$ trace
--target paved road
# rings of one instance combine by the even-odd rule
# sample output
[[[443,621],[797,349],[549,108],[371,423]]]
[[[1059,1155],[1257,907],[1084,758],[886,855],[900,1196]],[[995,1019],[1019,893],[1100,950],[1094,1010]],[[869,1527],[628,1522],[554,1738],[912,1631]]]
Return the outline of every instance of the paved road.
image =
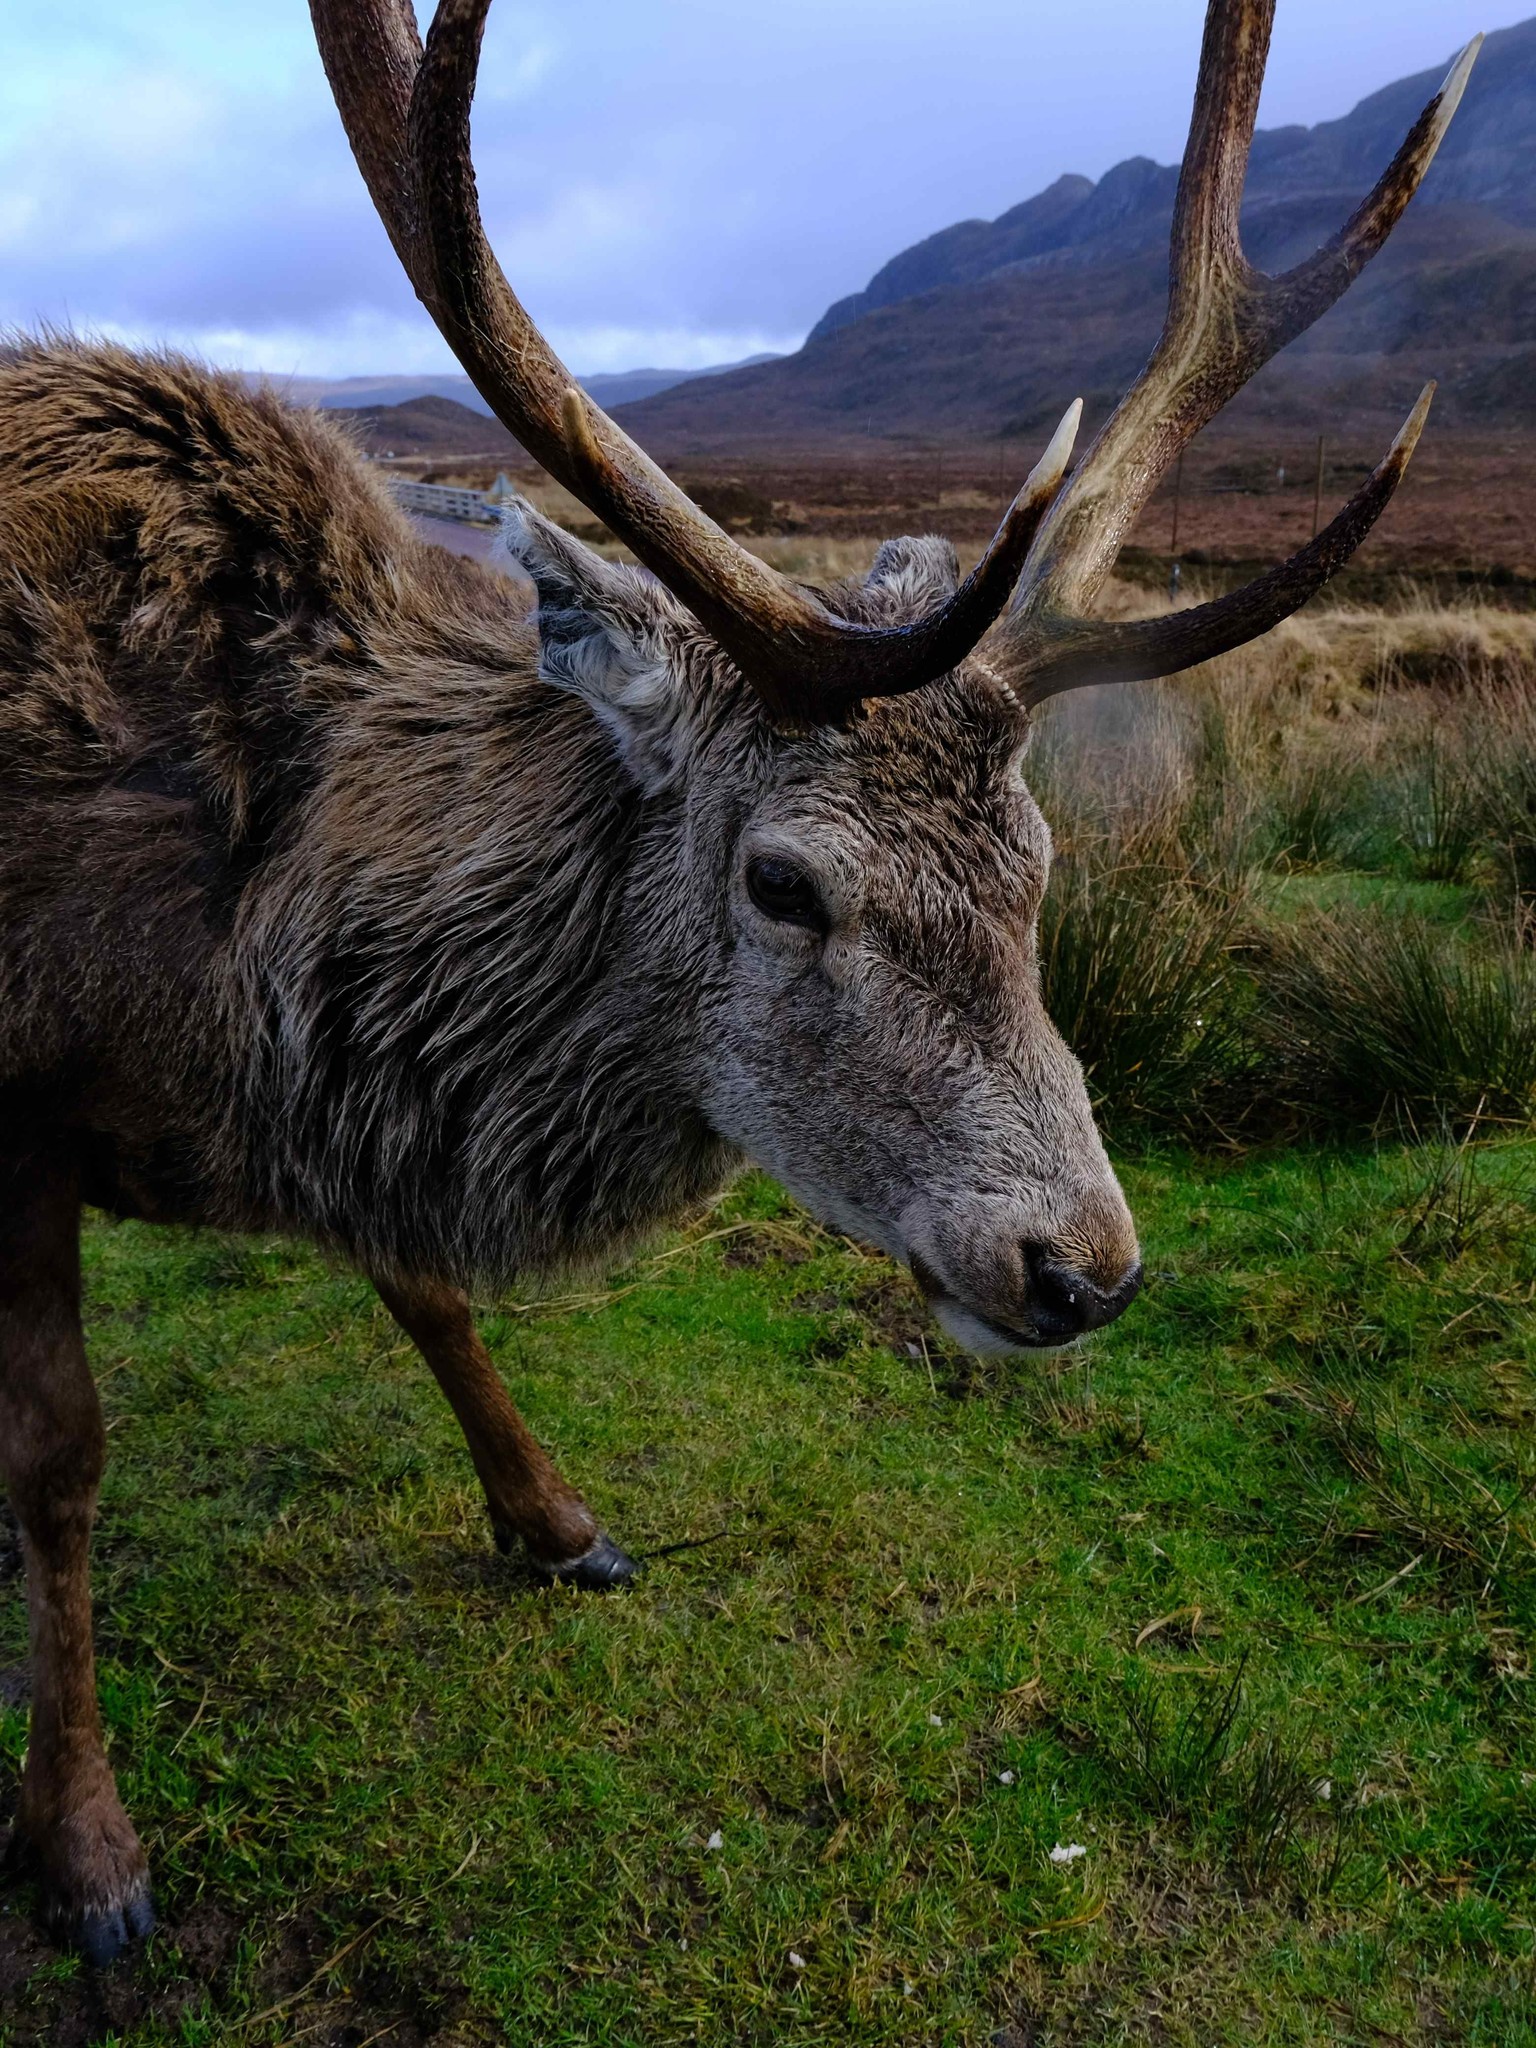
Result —
[[[510,576],[517,575],[499,550],[493,553],[496,529],[412,513],[413,522],[425,538],[453,552],[470,556]]]

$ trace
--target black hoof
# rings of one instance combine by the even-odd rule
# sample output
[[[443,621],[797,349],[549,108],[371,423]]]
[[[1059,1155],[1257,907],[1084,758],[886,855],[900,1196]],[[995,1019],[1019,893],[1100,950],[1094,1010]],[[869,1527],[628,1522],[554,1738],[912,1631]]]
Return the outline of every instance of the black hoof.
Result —
[[[60,1932],[92,1968],[103,1969],[118,1961],[132,1943],[144,1941],[154,1928],[155,1916],[151,1898],[147,1890],[116,1907],[83,1910],[77,1914],[60,1916]]]
[[[605,1534],[600,1534],[591,1546],[578,1557],[553,1564],[535,1559],[536,1566],[543,1576],[553,1583],[573,1586],[583,1590],[606,1591],[625,1585],[637,1576],[640,1566]]]

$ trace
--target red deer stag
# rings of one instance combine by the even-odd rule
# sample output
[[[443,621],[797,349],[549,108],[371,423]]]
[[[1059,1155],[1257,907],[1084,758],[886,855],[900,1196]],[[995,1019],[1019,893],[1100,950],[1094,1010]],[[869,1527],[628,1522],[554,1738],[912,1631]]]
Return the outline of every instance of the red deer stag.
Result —
[[[1079,683],[1164,676],[1251,640],[1298,607],[1352,551],[1392,495],[1423,421],[1427,393],[1379,469],[1312,545],[1238,593],[1164,619],[1108,625],[1089,613],[1123,536],[1178,451],[1271,355],[1331,305],[1382,243],[1424,174],[1464,86],[1469,51],[1347,226],[1309,261],[1274,279],[1244,261],[1237,221],[1274,0],[1212,0],[1174,225],[1168,324],[1146,369],[1064,487],[1075,407],[969,577],[939,539],[886,542],[865,582],[816,591],[780,577],[718,530],[578,389],[525,315],[484,239],[469,154],[470,106],[487,0],[442,0],[423,48],[408,0],[311,0],[320,49],[361,171],[413,285],[482,394],[525,447],[632,548],[643,569],[611,565],[523,506],[507,533],[539,596],[530,622],[503,581],[424,544],[334,428],[190,363],[57,339],[12,347],[0,367],[0,1467],[21,1528],[31,1605],[32,1721],[14,1834],[37,1854],[51,1920],[99,1964],[152,1924],[146,1861],[104,1755],[94,1687],[88,1563],[104,1428],[82,1341],[77,1233],[82,1203],[147,1219],[303,1235],[356,1261],[422,1352],[462,1424],[499,1542],[521,1541],[546,1577],[606,1587],[634,1569],[525,1428],[476,1336],[463,1288],[603,1257],[700,1201],[744,1158],[761,1162],[821,1216],[907,1261],[943,1324],[968,1346],[1056,1345],[1119,1315],[1139,1284],[1134,1226],[1093,1124],[1081,1074],[1043,1010],[1033,944],[1050,840],[1020,775],[1031,706]]]

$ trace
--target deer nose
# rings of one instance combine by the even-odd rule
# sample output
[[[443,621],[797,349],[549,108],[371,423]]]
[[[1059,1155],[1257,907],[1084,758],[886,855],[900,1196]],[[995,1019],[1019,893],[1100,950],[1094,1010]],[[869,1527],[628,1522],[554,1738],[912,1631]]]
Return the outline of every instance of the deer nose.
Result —
[[[1118,1317],[1134,1298],[1143,1280],[1140,1262],[1133,1264],[1114,1288],[1106,1290],[1084,1274],[1052,1255],[1048,1246],[1026,1241],[1022,1248],[1029,1284],[1029,1320],[1039,1339],[1047,1343],[1060,1342],[1106,1325]]]

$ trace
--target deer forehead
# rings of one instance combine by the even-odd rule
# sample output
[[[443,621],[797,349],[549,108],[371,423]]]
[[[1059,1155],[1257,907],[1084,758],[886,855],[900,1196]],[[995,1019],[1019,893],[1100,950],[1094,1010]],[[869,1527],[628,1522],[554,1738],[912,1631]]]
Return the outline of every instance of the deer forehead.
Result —
[[[1016,726],[986,729],[942,704],[927,718],[911,699],[885,707],[845,733],[820,732],[785,750],[792,756],[754,811],[743,833],[744,853],[775,853],[802,860],[815,874],[835,917],[871,920],[915,947],[924,931],[949,946],[962,941],[968,924],[1010,933],[1033,922],[1051,862],[1049,829],[1017,775],[1022,736]]]
[[[1017,708],[983,678],[962,670],[935,686],[903,698],[870,701],[842,728],[824,727],[785,747],[778,787],[784,798],[817,796],[857,820],[868,832],[928,851],[977,834],[1018,838],[1038,852],[1043,826],[1019,773],[1029,731]]]

